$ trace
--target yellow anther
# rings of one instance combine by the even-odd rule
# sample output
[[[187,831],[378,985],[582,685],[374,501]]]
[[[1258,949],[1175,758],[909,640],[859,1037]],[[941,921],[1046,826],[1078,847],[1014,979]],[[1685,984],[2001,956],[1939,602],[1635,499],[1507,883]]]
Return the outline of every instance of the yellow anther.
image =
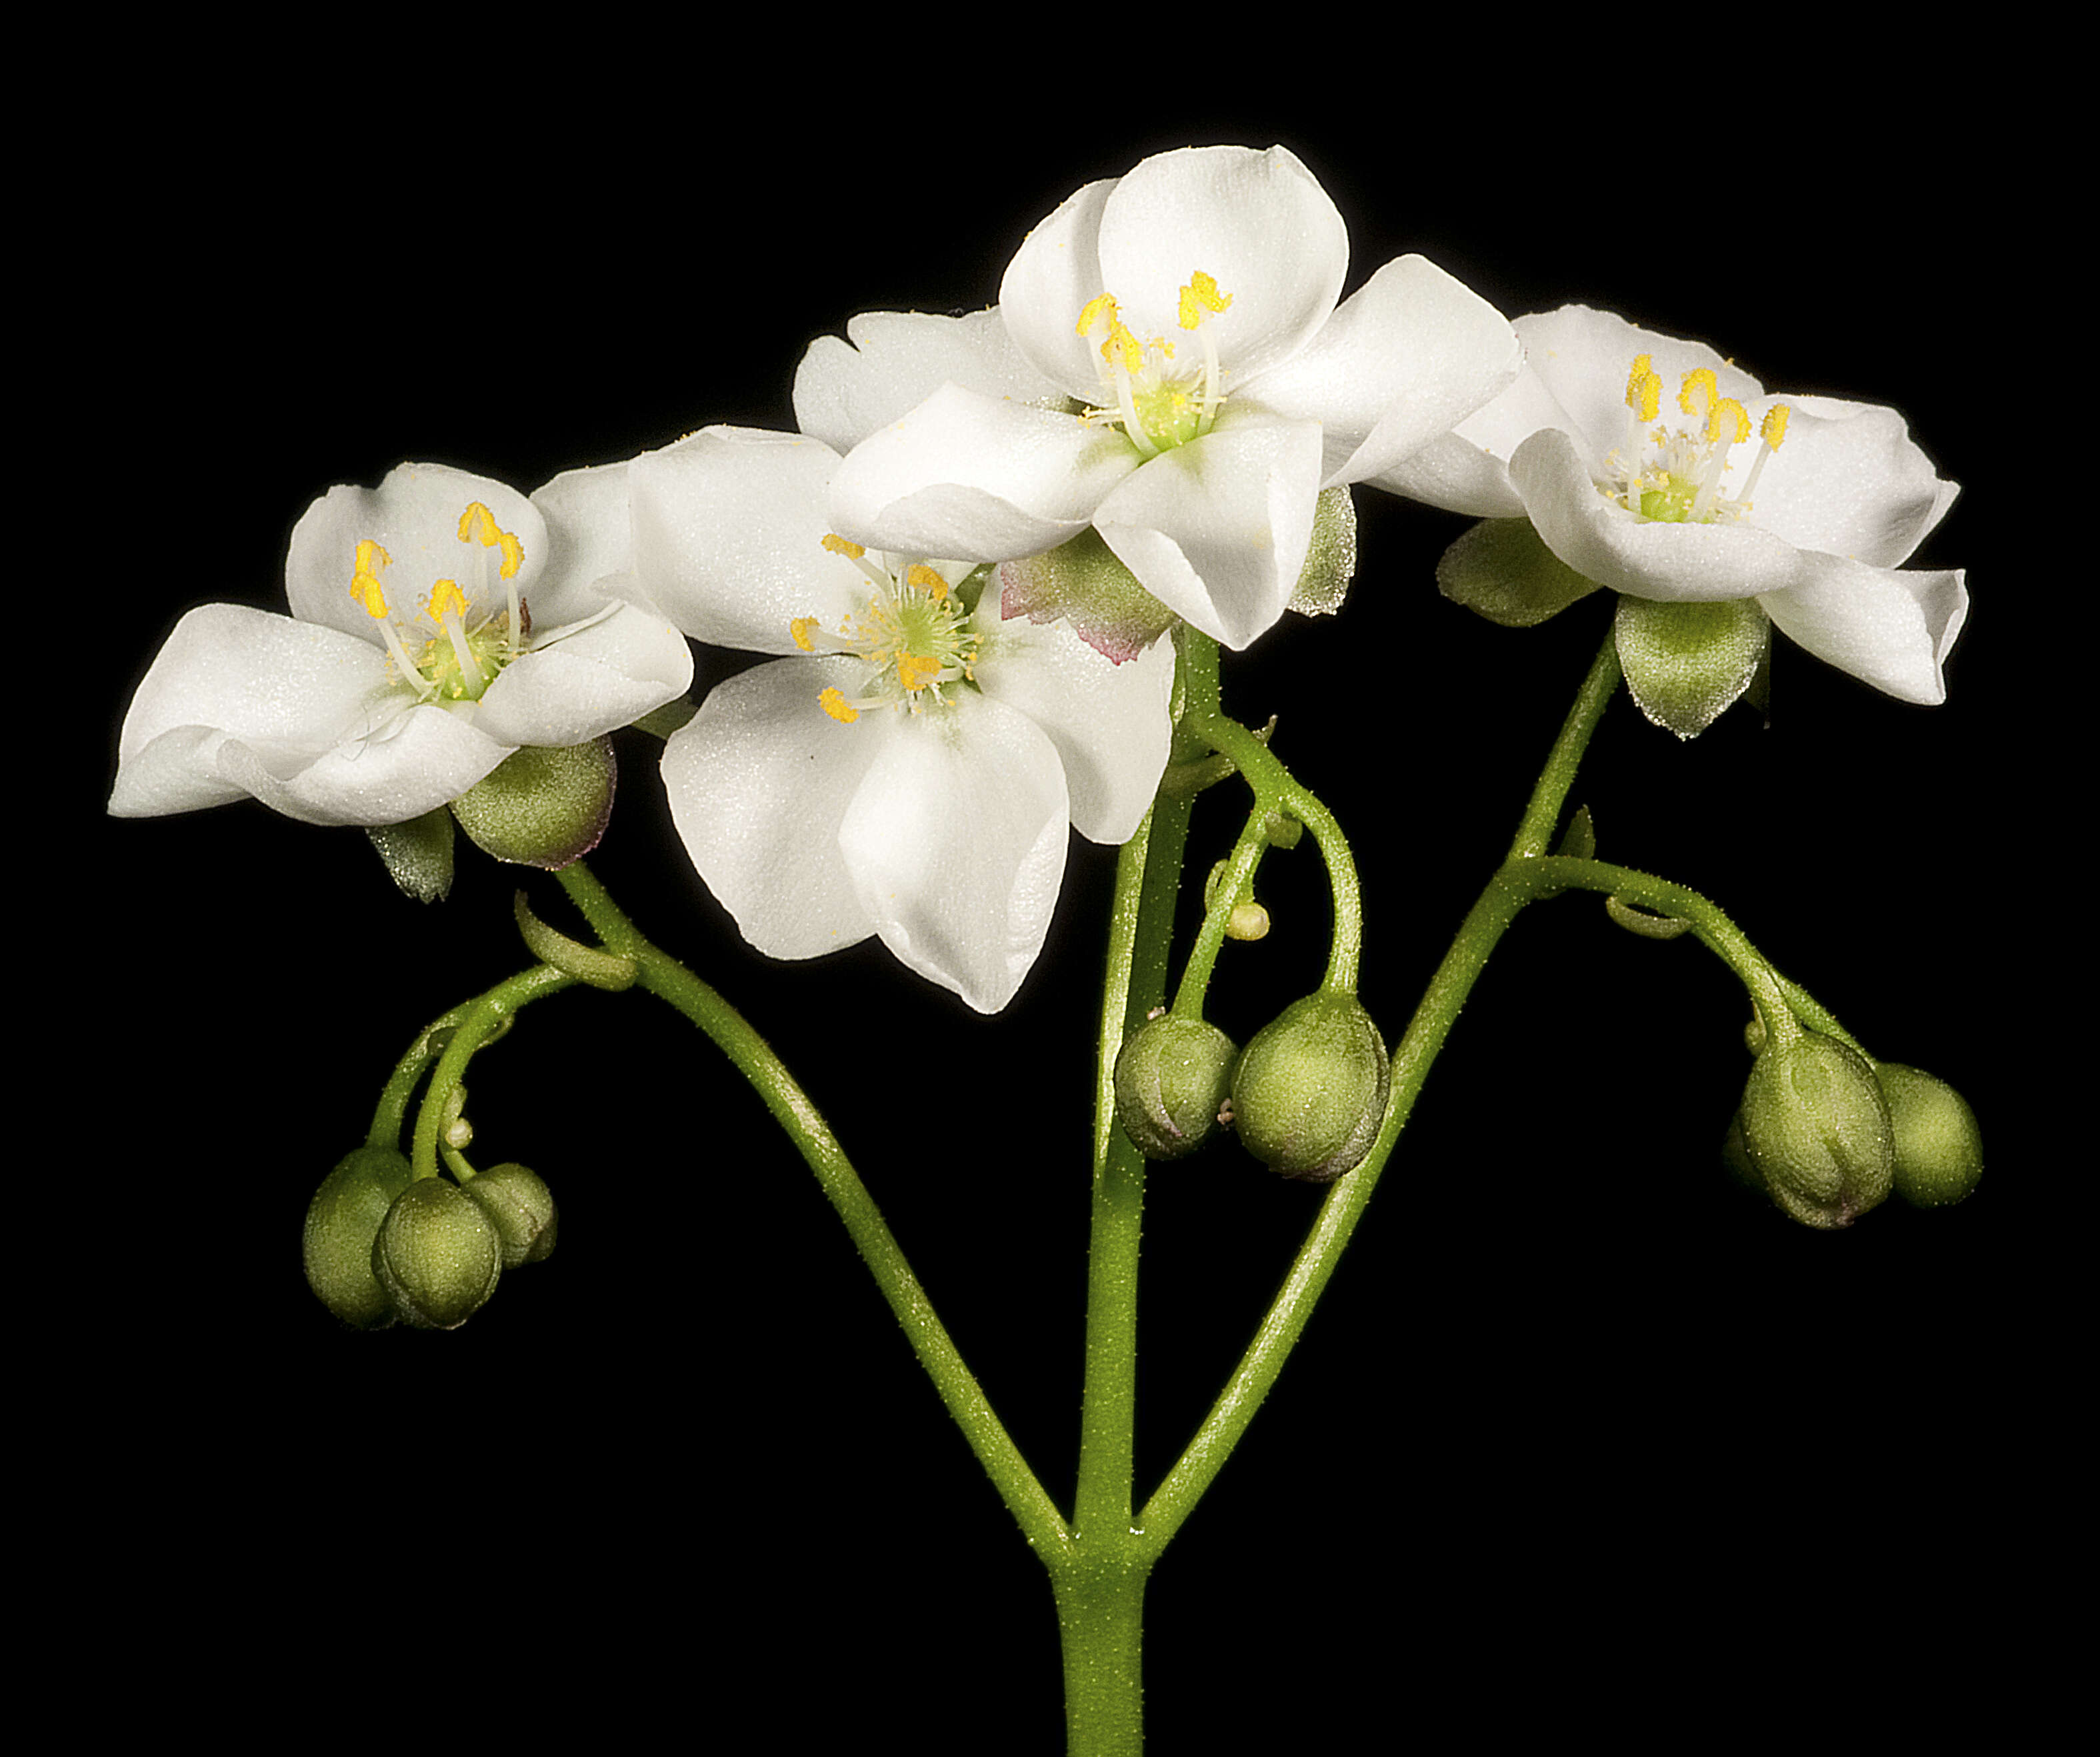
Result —
[[[1105,320],[1114,325],[1117,319],[1117,302],[1110,295],[1105,293],[1088,302],[1083,309],[1075,333],[1082,336],[1089,336],[1096,326]]]
[[[1652,373],[1652,359],[1651,354],[1643,352],[1635,356],[1630,365],[1626,399],[1630,407],[1633,406],[1636,391]]]
[[[938,571],[924,563],[912,563],[907,570],[906,579],[907,585],[927,594],[937,603],[945,603],[950,589],[949,582]]]
[[[1760,436],[1765,443],[1775,450],[1780,448],[1784,439],[1789,417],[1789,410],[1787,405],[1774,404],[1765,415],[1760,426]]]
[[[1658,413],[1662,386],[1661,378],[1645,364],[1651,356],[1642,355],[1636,359],[1634,371],[1630,376],[1626,400],[1643,423],[1653,421]]]
[[[433,620],[441,622],[448,614],[457,614],[464,617],[469,607],[466,598],[457,582],[448,579],[440,579],[434,581],[429,603],[430,613]]]
[[[1687,414],[1698,416],[1705,414],[1711,408],[1718,394],[1717,376],[1713,369],[1702,368],[1688,372],[1683,377],[1679,400],[1681,409]],[[1695,386],[1701,391],[1699,401],[1694,400]]]
[[[374,620],[384,619],[389,613],[378,575],[391,562],[391,556],[373,539],[363,539],[356,544],[353,579],[350,589],[351,594]]]
[[[1193,331],[1207,313],[1221,313],[1230,307],[1233,295],[1221,293],[1213,276],[1199,270],[1193,271],[1190,284],[1180,290],[1179,326]]]
[[[1136,374],[1143,368],[1143,348],[1132,332],[1118,320],[1112,324],[1108,338],[1102,343],[1101,351],[1104,359],[1112,365],[1120,363],[1125,371]]]
[[[818,625],[818,619],[814,616],[805,616],[792,619],[789,626],[791,635],[799,648],[805,652],[814,652],[815,649],[810,632]]]
[[[907,691],[915,693],[937,680],[943,667],[942,660],[937,657],[907,653],[901,654],[898,660],[898,673],[899,680]]]
[[[827,533],[821,540],[823,547],[827,551],[858,560],[866,554],[864,546],[834,533]]]
[[[474,501],[469,503],[460,519],[457,532],[458,540],[463,542],[479,541],[483,547],[494,546],[498,541],[499,531],[492,514],[483,503]]]
[[[1750,425],[1746,412],[1736,399],[1723,397],[1714,402],[1708,419],[1706,435],[1709,443],[1732,444],[1740,443],[1749,437]]]
[[[513,533],[502,532],[498,534],[503,558],[500,567],[500,577],[507,580],[516,576],[522,563],[523,550],[521,541]]]
[[[819,694],[818,701],[824,713],[841,724],[851,724],[858,718],[858,712],[845,700],[840,691],[835,687],[827,687]]]
[[[350,585],[351,594],[374,620],[384,619],[389,613],[379,580],[372,572],[359,572]]]

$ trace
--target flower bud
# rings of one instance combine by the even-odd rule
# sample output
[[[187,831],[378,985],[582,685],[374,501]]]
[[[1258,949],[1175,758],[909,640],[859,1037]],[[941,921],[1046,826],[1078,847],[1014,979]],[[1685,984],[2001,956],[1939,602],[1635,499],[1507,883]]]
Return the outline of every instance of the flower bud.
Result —
[[[1928,1073],[1903,1065],[1882,1062],[1877,1072],[1890,1114],[1894,1144],[1894,1186],[1897,1194],[1916,1206],[1947,1206],[1964,1199],[1975,1187],[1982,1172],[1980,1133],[1972,1110],[1954,1088]]]
[[[1747,1154],[1776,1202],[1793,1218],[1818,1228],[1842,1227],[1885,1199],[1891,1185],[1895,1152],[1888,1107],[1872,1069],[1857,1053],[1834,1038],[1805,1030],[1784,1043],[1775,1039],[1757,1058],[1745,1090],[1740,1116]]]
[[[336,1317],[360,1329],[382,1328],[395,1322],[395,1309],[372,1271],[373,1243],[390,1206],[412,1181],[409,1159],[393,1149],[364,1146],[346,1155],[324,1180],[309,1204],[303,1227],[303,1256],[306,1277],[315,1293]]]
[[[1282,1176],[1310,1181],[1329,1182],[1355,1168],[1368,1152],[1383,1122],[1391,1070],[1386,1049],[1371,1019],[1352,995],[1325,990],[1295,1003],[1250,1041],[1232,1081],[1233,1124],[1249,1150]]]
[[[501,1239],[483,1209],[455,1185],[438,1177],[413,1181],[389,1207],[373,1244],[371,1266],[401,1319],[419,1328],[451,1329],[462,1323],[485,1303],[495,1289],[503,1264]]]
[[[568,747],[523,747],[514,751],[479,782],[452,802],[451,810],[462,829],[482,850],[500,860],[557,870],[594,849],[610,819],[615,784],[615,761],[611,740],[602,737]]]
[[[500,1164],[479,1172],[462,1185],[465,1194],[480,1207],[497,1232],[505,1269],[544,1260],[554,1247],[558,1217],[555,1203],[545,1182],[529,1168],[514,1162]]]
[[[1148,1159],[1173,1159],[1191,1154],[1218,1126],[1218,1115],[1228,1096],[1238,1048],[1226,1035],[1203,1020],[1165,1014],[1149,1021],[1127,1040],[1117,1059],[1113,1080],[1118,1116],[1126,1132]]]

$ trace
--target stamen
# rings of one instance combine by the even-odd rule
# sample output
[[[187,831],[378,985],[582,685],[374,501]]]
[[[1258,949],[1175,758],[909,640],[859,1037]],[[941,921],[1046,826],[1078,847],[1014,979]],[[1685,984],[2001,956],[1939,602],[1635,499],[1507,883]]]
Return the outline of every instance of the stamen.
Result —
[[[1193,272],[1190,284],[1180,289],[1178,322],[1182,329],[1196,331],[1206,314],[1220,314],[1230,307],[1233,295],[1220,293],[1214,277],[1198,269]]]
[[[797,646],[802,651],[814,653],[815,650],[810,632],[819,626],[819,619],[814,616],[804,616],[792,619],[789,626],[791,635]]]
[[[1788,405],[1776,404],[1767,411],[1760,425],[1761,446],[1736,504],[1747,510],[1767,461],[1784,441],[1790,413]]]
[[[1705,417],[1718,394],[1717,375],[1712,369],[1694,369],[1684,374],[1679,398],[1680,408],[1685,413],[1698,417]]]
[[[949,583],[942,575],[925,563],[913,563],[907,571],[906,585],[924,593],[938,603],[945,603],[950,591]]]
[[[852,724],[859,717],[858,710],[847,702],[841,691],[835,686],[828,686],[819,693],[818,702],[824,713],[841,724]]]
[[[429,611],[433,620],[442,624],[449,614],[464,617],[469,607],[468,601],[456,581],[448,579],[440,579],[434,582],[429,604]]]
[[[821,545],[827,550],[858,561],[866,554],[865,546],[834,533],[827,533],[821,540]]]
[[[900,654],[897,662],[899,680],[907,692],[915,694],[938,679],[944,668],[942,660],[938,657],[907,653]]]

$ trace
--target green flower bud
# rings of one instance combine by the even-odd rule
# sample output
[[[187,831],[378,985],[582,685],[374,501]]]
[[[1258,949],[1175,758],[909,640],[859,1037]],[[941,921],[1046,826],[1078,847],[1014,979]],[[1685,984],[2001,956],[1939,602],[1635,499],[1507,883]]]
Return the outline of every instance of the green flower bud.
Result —
[[[555,1203],[546,1184],[538,1175],[518,1163],[505,1163],[481,1172],[462,1185],[465,1194],[480,1207],[495,1228],[500,1239],[505,1269],[544,1260],[554,1247],[558,1216]]]
[[[1250,1041],[1232,1081],[1233,1124],[1249,1150],[1282,1176],[1310,1181],[1329,1182],[1355,1168],[1367,1153],[1383,1123],[1390,1083],[1390,1066],[1384,1044],[1367,1013],[1352,995],[1324,991],[1295,1003]]]
[[[451,803],[457,823],[479,847],[499,860],[558,870],[593,849],[610,819],[615,782],[615,762],[611,740],[603,737],[571,747],[523,747],[514,752],[479,782]]]
[[[1983,1167],[1979,1129],[1972,1110],[1954,1088],[1928,1073],[1905,1066],[1882,1062],[1877,1072],[1890,1115],[1894,1142],[1894,1186],[1898,1194],[1915,1205],[1928,1207],[1952,1204],[1970,1194],[1979,1180]]]
[[[502,1240],[482,1207],[442,1178],[425,1178],[412,1182],[389,1207],[372,1247],[371,1267],[401,1318],[417,1328],[456,1328],[480,1308],[493,1292],[503,1265]]]
[[[396,1312],[371,1268],[373,1242],[390,1206],[412,1181],[409,1159],[391,1149],[364,1146],[348,1154],[324,1180],[309,1204],[304,1224],[303,1256],[306,1277],[316,1296],[338,1318],[360,1329],[382,1328],[395,1322]]]
[[[1173,1159],[1193,1152],[1218,1126],[1219,1112],[1227,1099],[1238,1048],[1226,1035],[1205,1021],[1165,1014],[1149,1021],[1127,1040],[1117,1059],[1113,1080],[1118,1116],[1126,1132],[1148,1159]]]
[[[1739,1116],[1748,1155],[1776,1202],[1793,1218],[1818,1228],[1842,1227],[1884,1199],[1891,1187],[1895,1151],[1888,1107],[1873,1072],[1862,1057],[1838,1040],[1805,1030],[1785,1041],[1771,1040],[1754,1063]]]

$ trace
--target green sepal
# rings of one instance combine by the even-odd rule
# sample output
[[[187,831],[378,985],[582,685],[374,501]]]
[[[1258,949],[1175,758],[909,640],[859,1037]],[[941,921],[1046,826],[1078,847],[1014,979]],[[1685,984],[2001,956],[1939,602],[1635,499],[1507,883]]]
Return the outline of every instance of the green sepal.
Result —
[[[664,740],[687,724],[698,713],[698,705],[688,698],[682,697],[655,709],[633,722],[633,728]]]
[[[1003,563],[984,589],[999,594],[997,602],[1003,617],[1025,616],[1039,623],[1064,618],[1081,638],[1115,663],[1124,663],[1142,652],[1178,620],[1172,611],[1147,591],[1091,527],[1054,550]]]
[[[523,747],[514,752],[483,779],[451,803],[451,810],[471,841],[498,860],[557,870],[595,848],[610,819],[616,779],[616,765],[611,739],[602,737],[568,748]]]
[[[1974,1190],[1983,1170],[1980,1132],[1974,1112],[1957,1090],[1937,1077],[1911,1066],[1883,1062],[1875,1070],[1890,1114],[1895,1156],[1893,1178],[1895,1192],[1910,1203],[1923,1207],[1946,1206],[1963,1199]]]
[[[1660,602],[1621,595],[1614,622],[1614,636],[1621,666],[1633,698],[1648,719],[1687,739],[1702,731],[1751,686],[1769,645],[1769,619],[1752,598],[1704,603]]]
[[[1322,489],[1318,495],[1307,560],[1287,604],[1290,610],[1306,615],[1329,615],[1341,609],[1357,562],[1357,519],[1347,484]]]
[[[503,1267],[503,1242],[483,1208],[452,1184],[435,1176],[414,1181],[395,1199],[379,1226],[372,1247],[371,1269],[400,1318],[417,1328],[455,1329],[481,1307],[495,1291]]]
[[[453,872],[454,822],[448,809],[441,807],[414,819],[392,824],[368,827],[365,832],[398,887],[412,898],[426,903],[441,899],[448,894]]]
[[[1125,1132],[1148,1159],[1177,1159],[1195,1150],[1218,1128],[1239,1053],[1238,1046],[1220,1031],[1203,1020],[1165,1013],[1145,1023],[1125,1041],[1114,1068],[1113,1084],[1117,1115]]]
[[[1545,621],[1599,587],[1566,564],[1546,545],[1528,519],[1498,518],[1483,520],[1451,544],[1436,565],[1436,582],[1443,595],[1502,626],[1529,627]]]

